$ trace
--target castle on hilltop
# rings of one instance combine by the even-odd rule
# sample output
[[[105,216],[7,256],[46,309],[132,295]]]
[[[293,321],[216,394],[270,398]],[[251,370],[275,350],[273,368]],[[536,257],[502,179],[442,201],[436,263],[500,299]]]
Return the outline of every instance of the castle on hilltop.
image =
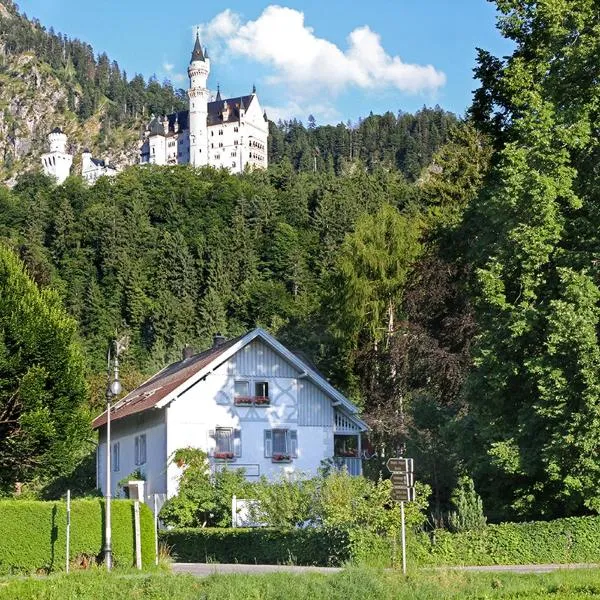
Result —
[[[42,166],[44,174],[55,178],[60,186],[70,174],[74,156],[67,151],[67,136],[61,129],[57,127],[48,135],[49,151],[41,156]],[[103,160],[94,158],[89,150],[85,149],[82,154],[82,177],[88,183],[93,185],[100,176],[112,176],[117,174],[117,168],[108,164]]]
[[[225,168],[234,173],[243,172],[247,165],[253,168],[267,168],[268,119],[262,110],[254,87],[251,94],[233,98],[222,99],[219,89],[215,98],[211,99],[207,84],[210,68],[210,60],[197,35],[188,70],[190,85],[188,92],[189,110],[158,117],[153,115],[145,130],[140,155],[140,163],[163,165],[188,164],[199,167],[208,165],[217,168]]]

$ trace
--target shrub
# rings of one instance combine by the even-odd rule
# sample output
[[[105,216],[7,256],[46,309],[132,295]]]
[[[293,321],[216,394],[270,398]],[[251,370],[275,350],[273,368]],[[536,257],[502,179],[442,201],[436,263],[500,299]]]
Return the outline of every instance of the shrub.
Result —
[[[59,571],[65,569],[66,545],[66,504],[62,502],[45,502],[21,500],[0,500],[0,573],[39,572]],[[70,555],[73,562],[78,557],[94,563],[101,556],[104,532],[104,501],[94,500],[74,500],[71,504],[71,532]],[[112,501],[112,543],[115,566],[126,567],[132,566],[135,561],[133,510],[133,501]],[[140,512],[143,565],[148,566],[154,562],[154,533],[152,513],[146,505],[142,504]]]
[[[317,528],[277,530],[269,528],[251,529],[182,528],[158,533],[160,541],[170,547],[173,555],[178,562],[209,562],[259,564],[286,564],[338,566],[350,559],[350,546],[348,533],[341,530]]]
[[[470,477],[465,476],[460,478],[457,486],[452,495],[451,500],[457,510],[451,512],[448,517],[448,523],[451,531],[457,532],[473,530],[480,530],[486,526],[486,517],[484,516],[482,500],[475,490],[474,483]]]

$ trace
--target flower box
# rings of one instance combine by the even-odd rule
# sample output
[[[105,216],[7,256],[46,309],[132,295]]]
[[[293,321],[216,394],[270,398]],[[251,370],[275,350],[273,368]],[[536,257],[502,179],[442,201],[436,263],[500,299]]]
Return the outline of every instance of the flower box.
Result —
[[[238,396],[234,398],[234,404],[237,406],[250,406],[254,404],[254,400],[253,397],[247,396]]]
[[[262,406],[269,405],[270,403],[270,398],[265,396],[258,396],[254,398],[254,402],[256,406]]]
[[[212,457],[218,460],[231,460],[235,457],[233,452],[215,452]]]
[[[340,451],[336,456],[336,457],[349,458],[355,458],[358,456],[358,452],[355,450],[347,450],[345,451]]]
[[[288,454],[273,454],[272,457],[272,462],[279,462],[277,463],[284,462],[291,462],[291,456]]]

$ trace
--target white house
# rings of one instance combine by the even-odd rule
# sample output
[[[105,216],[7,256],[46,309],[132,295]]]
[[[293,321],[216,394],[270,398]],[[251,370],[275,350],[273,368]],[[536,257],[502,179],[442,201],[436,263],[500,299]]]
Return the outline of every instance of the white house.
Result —
[[[153,116],[146,129],[140,153],[140,163],[163,165],[188,164],[195,166],[210,166],[227,169],[233,173],[241,173],[248,166],[252,168],[266,168],[268,164],[267,146],[268,142],[268,122],[266,113],[261,109],[255,87],[250,94],[232,98],[223,99],[219,90],[213,99],[206,85],[210,72],[210,60],[197,35],[188,71],[190,85],[188,90],[189,106],[187,110],[160,117]]]
[[[94,158],[89,150],[85,149],[82,154],[82,176],[86,182],[91,185],[95,183],[100,176],[112,176],[116,175],[118,171],[116,167],[110,165],[101,159]]]
[[[260,327],[241,337],[227,341],[221,336],[215,336],[213,347],[197,355],[191,355],[165,368],[115,404],[111,412],[111,493],[115,494],[118,481],[139,469],[146,479],[146,499],[158,493],[161,501],[176,494],[180,468],[170,460],[177,448],[194,447],[207,451],[212,469],[243,468],[248,479],[252,480],[264,475],[271,479],[290,473],[316,474],[323,460],[332,459],[339,464],[345,464],[351,474],[361,474],[361,435],[367,428],[354,405],[330,384],[309,363],[290,351]],[[105,494],[106,450],[106,412],[95,419],[93,426],[100,432],[97,459],[97,485]]]

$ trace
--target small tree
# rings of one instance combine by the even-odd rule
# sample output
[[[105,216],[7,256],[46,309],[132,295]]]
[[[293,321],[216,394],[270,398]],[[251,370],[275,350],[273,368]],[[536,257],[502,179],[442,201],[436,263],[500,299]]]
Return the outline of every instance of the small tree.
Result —
[[[448,514],[448,524],[450,529],[455,532],[483,529],[486,526],[487,520],[483,512],[483,504],[481,499],[475,490],[473,479],[467,476],[463,476],[459,480],[458,484],[452,495],[451,500],[456,509]]]

